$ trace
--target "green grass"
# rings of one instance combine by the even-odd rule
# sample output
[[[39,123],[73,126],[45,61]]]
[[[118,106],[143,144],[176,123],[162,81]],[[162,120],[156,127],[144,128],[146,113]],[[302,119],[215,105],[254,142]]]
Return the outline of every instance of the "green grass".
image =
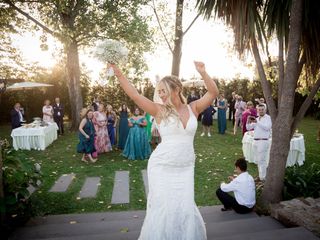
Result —
[[[142,169],[146,169],[147,165],[147,161],[130,161],[122,157],[120,151],[114,151],[100,156],[98,161],[94,164],[87,164],[80,161],[81,155],[76,152],[76,146],[78,142],[77,133],[67,133],[52,144],[44,151],[22,151],[26,154],[29,161],[41,163],[42,169],[43,177],[40,189],[31,196],[32,203],[38,214],[54,214],[71,213],[92,212],[122,210],[145,209],[146,202],[141,172]],[[228,129],[226,135],[221,135],[217,134],[217,124],[215,120],[213,128],[214,130],[211,138],[205,137],[200,137],[201,130],[201,126],[198,127],[198,131],[195,138],[196,163],[195,174],[195,198],[197,205],[204,206],[219,204],[215,195],[215,191],[222,181],[226,181],[228,176],[233,174],[234,164],[235,159],[242,156],[242,146],[241,142],[242,136],[239,128],[237,136],[233,136],[229,120],[228,123]],[[306,146],[306,159],[304,167],[308,166],[314,162],[320,163],[319,153],[320,145],[316,140],[316,135],[320,122],[307,117],[299,126],[299,131],[304,134]],[[114,205],[110,205],[114,175],[116,170],[126,170],[130,171],[130,204]],[[96,198],[90,199],[78,199],[79,192],[86,178],[92,176],[101,176],[101,184]],[[66,193],[49,193],[48,191],[60,175],[67,173],[75,173],[76,177]],[[10,128],[7,126],[0,126],[0,137],[10,138]],[[255,177],[257,174],[257,169],[255,164],[249,164],[248,172]]]

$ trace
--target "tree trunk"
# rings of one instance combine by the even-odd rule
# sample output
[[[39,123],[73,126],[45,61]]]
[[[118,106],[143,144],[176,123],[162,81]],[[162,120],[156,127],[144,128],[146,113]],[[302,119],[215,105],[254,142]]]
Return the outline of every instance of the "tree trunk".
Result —
[[[83,100],[81,92],[80,81],[80,70],[79,61],[78,46],[76,41],[72,41],[69,45],[66,46],[67,64],[66,62],[67,72],[68,88],[70,104],[71,108],[71,129],[74,130],[78,128],[80,121],[80,112],[83,107]]]
[[[176,15],[175,32],[174,47],[173,51],[172,68],[171,74],[177,76],[179,76],[180,70],[180,65],[182,53],[183,32],[182,28],[183,6],[184,0],[177,0],[176,7]]]
[[[4,160],[2,156],[2,146],[0,142],[0,199],[4,200],[4,192],[3,175],[3,160]],[[1,225],[4,224],[5,218],[5,211],[1,211],[0,214],[0,221]]]
[[[293,0],[290,15],[290,26],[288,50],[286,65],[286,70],[284,75],[282,91],[279,97],[280,103],[277,116],[274,122],[273,121],[272,141],[269,164],[267,172],[266,182],[262,194],[262,202],[266,207],[271,203],[277,203],[282,200],[282,194],[286,163],[288,154],[290,147],[291,133],[291,129],[293,122],[293,115],[294,99],[297,80],[300,74],[299,69],[299,56],[300,52],[299,50],[300,44],[302,12],[302,0]]]

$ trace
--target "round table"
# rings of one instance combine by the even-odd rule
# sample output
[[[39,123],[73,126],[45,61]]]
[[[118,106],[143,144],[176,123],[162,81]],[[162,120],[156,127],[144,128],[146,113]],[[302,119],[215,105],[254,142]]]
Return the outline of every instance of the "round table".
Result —
[[[297,164],[300,166],[304,164],[305,158],[305,149],[304,136],[301,134],[295,134],[295,136],[291,139],[290,144],[290,148],[287,160],[286,166],[289,167],[294,165]],[[255,163],[256,163],[254,150],[253,145],[253,131],[249,131],[244,134],[242,141],[242,146],[243,154],[245,158],[248,162]],[[271,137],[269,140],[269,143],[270,141],[268,153],[267,162],[269,162],[270,151],[271,143]]]

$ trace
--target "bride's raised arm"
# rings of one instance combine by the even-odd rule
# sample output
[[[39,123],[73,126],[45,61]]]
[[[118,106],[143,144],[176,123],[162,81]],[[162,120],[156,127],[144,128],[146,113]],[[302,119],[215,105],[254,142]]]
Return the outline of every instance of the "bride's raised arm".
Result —
[[[117,77],[119,81],[121,86],[128,96],[142,109],[146,112],[153,116],[157,116],[158,113],[160,109],[160,105],[155,103],[147,98],[139,94],[137,90],[135,88],[128,80],[117,66],[112,64],[108,64],[108,67],[112,67],[114,71],[115,76]]]
[[[194,63],[197,70],[203,79],[207,89],[208,90],[204,96],[190,104],[194,112],[195,110],[197,114],[199,114],[205,110],[209,105],[211,105],[214,100],[218,96],[219,92],[219,91],[215,82],[208,74],[206,71],[204,63],[195,61]]]

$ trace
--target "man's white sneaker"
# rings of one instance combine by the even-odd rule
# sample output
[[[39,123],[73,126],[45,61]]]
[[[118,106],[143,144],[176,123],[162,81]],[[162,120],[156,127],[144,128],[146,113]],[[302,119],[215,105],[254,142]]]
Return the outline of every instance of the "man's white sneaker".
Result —
[[[212,134],[208,133],[208,137],[211,137],[211,135]]]
[[[203,133],[199,136],[203,137],[205,134],[206,133]]]

